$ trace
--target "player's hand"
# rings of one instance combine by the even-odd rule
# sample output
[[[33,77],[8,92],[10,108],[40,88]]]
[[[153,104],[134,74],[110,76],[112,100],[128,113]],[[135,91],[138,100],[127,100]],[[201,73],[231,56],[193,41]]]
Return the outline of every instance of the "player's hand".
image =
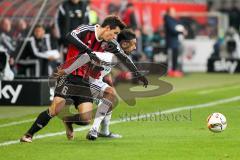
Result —
[[[63,69],[59,68],[57,68],[57,71],[53,73],[53,77],[57,79],[58,78],[67,74],[65,72]]]
[[[147,88],[148,82],[147,78],[145,76],[141,75],[138,77],[137,76],[138,81],[139,81],[143,82],[143,86],[146,88]]]
[[[49,56],[48,59],[49,61],[53,61],[57,59],[53,56]]]
[[[14,58],[12,57],[10,57],[9,62],[10,65],[13,66],[15,62]]]

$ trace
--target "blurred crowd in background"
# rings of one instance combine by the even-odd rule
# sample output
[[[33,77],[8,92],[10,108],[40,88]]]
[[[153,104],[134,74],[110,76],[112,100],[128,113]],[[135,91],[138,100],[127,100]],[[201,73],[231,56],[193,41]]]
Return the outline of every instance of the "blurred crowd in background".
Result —
[[[240,40],[239,35],[240,21],[240,4],[237,0],[229,1],[210,0],[206,1],[180,1],[182,2],[206,4],[206,9],[207,13],[218,12],[225,14],[229,20],[229,29],[226,31],[218,32],[217,19],[207,17],[207,23],[201,24],[193,18],[185,17],[179,17],[179,15],[173,7],[169,7],[162,16],[164,21],[162,25],[154,28],[149,24],[142,25],[139,21],[139,14],[136,14],[134,3],[136,1],[112,1],[105,7],[105,11],[98,10],[91,1],[75,0],[68,0],[64,1],[51,1],[48,12],[55,16],[50,17],[46,14],[37,15],[41,12],[41,8],[32,12],[30,16],[15,16],[20,12],[24,14],[28,8],[15,9],[12,15],[17,14],[13,16],[4,15],[4,9],[0,10],[1,15],[0,28],[0,73],[7,72],[5,79],[12,79],[14,75],[18,77],[40,77],[47,76],[52,73],[54,69],[60,64],[64,62],[65,55],[67,51],[67,43],[65,39],[65,34],[82,24],[95,24],[100,23],[104,16],[111,14],[117,15],[121,17],[128,27],[133,29],[136,34],[138,39],[137,49],[131,58],[136,62],[162,62],[157,55],[161,52],[172,63],[168,63],[169,71],[169,76],[182,76],[182,72],[178,65],[179,54],[181,56],[181,43],[184,38],[193,39],[198,35],[206,35],[210,38],[217,39],[213,47],[214,51],[211,57],[229,57],[240,58]],[[27,2],[40,7],[44,1],[29,1]],[[164,3],[169,1],[165,0],[153,1],[155,3]],[[14,1],[4,1],[10,3],[9,6],[14,5]],[[176,1],[170,1],[172,4]],[[34,19],[37,19],[35,23]]]

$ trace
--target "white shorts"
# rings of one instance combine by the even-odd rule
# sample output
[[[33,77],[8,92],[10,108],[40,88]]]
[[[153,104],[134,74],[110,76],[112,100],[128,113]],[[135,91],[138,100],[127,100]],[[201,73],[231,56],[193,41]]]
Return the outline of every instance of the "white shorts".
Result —
[[[94,79],[90,77],[89,78],[90,88],[93,98],[99,99],[103,98],[104,92],[105,91],[107,87],[111,87],[106,83],[101,80],[103,79]]]

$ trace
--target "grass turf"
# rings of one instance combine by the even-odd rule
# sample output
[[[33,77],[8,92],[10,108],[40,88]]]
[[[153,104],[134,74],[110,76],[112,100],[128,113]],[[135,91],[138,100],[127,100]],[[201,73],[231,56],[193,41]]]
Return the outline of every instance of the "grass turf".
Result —
[[[240,139],[238,135],[240,131],[239,123],[240,105],[239,100],[231,102],[217,105],[206,108],[202,108],[183,111],[162,115],[161,119],[155,119],[145,118],[134,121],[122,122],[111,126],[111,130],[123,135],[123,139],[108,139],[100,138],[96,141],[92,142],[85,139],[87,130],[76,132],[76,138],[72,141],[67,141],[64,134],[57,136],[43,138],[34,140],[33,144],[21,144],[19,143],[6,146],[0,146],[0,159],[24,159],[28,160],[33,159],[56,159],[60,160],[65,159],[137,159],[141,160],[146,159],[204,159],[220,160],[227,159],[239,159],[240,154],[238,150]],[[170,83],[174,86],[174,90],[168,94],[159,97],[145,98],[141,98],[137,100],[137,104],[133,107],[128,107],[124,102],[120,102],[119,106],[114,110],[113,121],[127,115],[135,116],[141,114],[156,112],[176,108],[193,105],[197,105],[234,97],[239,96],[240,79],[240,75],[218,74],[192,74],[180,79],[176,79],[162,78],[166,81]],[[0,107],[0,125],[12,122],[35,118],[38,111],[47,107],[17,108]],[[227,117],[228,127],[224,132],[216,134],[209,131],[206,126],[206,117],[213,112],[221,112]],[[0,144],[7,141],[16,140],[30,127],[31,122],[5,127],[0,127]],[[49,124],[49,125],[38,133],[39,135],[64,131],[64,128],[59,119],[55,118]],[[152,79],[156,80],[158,78],[153,75]],[[177,119],[175,117],[182,117]]]

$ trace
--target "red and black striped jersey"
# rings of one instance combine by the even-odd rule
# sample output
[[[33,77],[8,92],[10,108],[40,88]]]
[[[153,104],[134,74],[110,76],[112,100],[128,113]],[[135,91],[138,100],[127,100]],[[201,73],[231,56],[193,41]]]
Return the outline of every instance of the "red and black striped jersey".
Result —
[[[67,39],[70,43],[68,47],[68,53],[67,51],[66,61],[64,65],[64,68],[69,66],[70,65],[77,59],[79,54],[84,54],[89,47],[92,51],[100,52],[102,52],[104,51],[107,44],[107,43],[96,38],[96,28],[100,26],[98,25],[80,25],[80,26],[67,35]],[[90,64],[85,64],[85,65],[77,69],[70,74],[75,75],[83,77],[91,75],[91,77],[92,77],[96,78],[100,76],[100,72],[96,72],[92,71],[89,65]]]

